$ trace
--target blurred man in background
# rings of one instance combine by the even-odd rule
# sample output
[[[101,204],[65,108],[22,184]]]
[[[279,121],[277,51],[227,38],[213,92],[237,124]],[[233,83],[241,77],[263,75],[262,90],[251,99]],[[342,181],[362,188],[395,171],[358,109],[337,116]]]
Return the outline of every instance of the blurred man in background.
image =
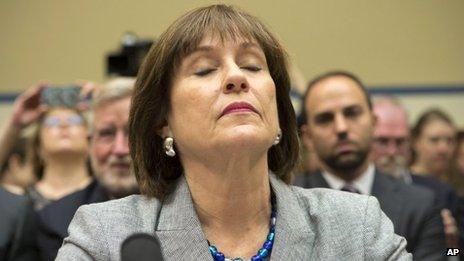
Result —
[[[429,188],[435,193],[436,207],[441,210],[441,215],[445,228],[445,232],[447,247],[458,247],[459,233],[458,227],[452,213],[456,213],[457,196],[452,187],[431,176],[419,175],[410,171],[408,167],[411,152],[410,141],[410,130],[408,124],[408,119],[406,111],[402,105],[395,99],[391,97],[382,97],[374,101],[373,110],[377,118],[374,134],[374,143],[372,153],[372,157],[378,169],[395,177],[408,184],[412,183]]]
[[[304,117],[306,121],[302,127],[302,133],[303,139],[308,139],[305,143],[311,143],[320,161],[321,172],[297,177],[295,184],[308,188],[323,187],[337,189],[357,193],[375,196],[379,201],[381,208],[392,221],[396,233],[407,238],[407,250],[413,254],[415,260],[439,260],[444,259],[445,243],[442,223],[438,212],[434,208],[434,196],[433,192],[425,188],[405,184],[376,170],[373,163],[368,157],[372,146],[375,117],[373,113],[371,101],[366,89],[357,77],[347,72],[336,71],[324,74],[314,79],[308,86],[304,99]]]
[[[408,166],[410,158],[410,148],[409,144],[410,140],[408,121],[406,112],[402,106],[395,100],[386,98],[382,98],[374,100],[373,109],[374,113],[376,116],[376,123],[374,131],[374,138],[372,154],[376,167],[382,172],[393,175],[395,178],[403,180],[406,183],[411,183],[411,176],[408,170]]]
[[[131,168],[131,162],[129,153],[128,134],[128,122],[132,92],[136,80],[132,78],[120,78],[109,82],[102,88],[96,96],[93,103],[93,124],[90,153],[91,160],[94,173],[97,179],[105,189],[107,195],[109,199],[123,197],[138,192],[138,186],[134,174]]]

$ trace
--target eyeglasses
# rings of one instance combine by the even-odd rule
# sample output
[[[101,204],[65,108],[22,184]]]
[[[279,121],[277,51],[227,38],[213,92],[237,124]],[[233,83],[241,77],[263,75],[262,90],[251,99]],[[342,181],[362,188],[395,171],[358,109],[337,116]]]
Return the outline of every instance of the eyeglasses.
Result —
[[[54,127],[58,127],[64,124],[68,125],[69,126],[76,126],[83,125],[84,120],[81,116],[77,115],[73,115],[63,119],[58,117],[52,116],[48,117],[43,121],[43,125],[50,128]]]
[[[375,144],[379,147],[383,148],[387,148],[392,145],[399,149],[404,149],[408,146],[409,140],[406,138],[396,138],[382,137],[378,137],[374,139]]]

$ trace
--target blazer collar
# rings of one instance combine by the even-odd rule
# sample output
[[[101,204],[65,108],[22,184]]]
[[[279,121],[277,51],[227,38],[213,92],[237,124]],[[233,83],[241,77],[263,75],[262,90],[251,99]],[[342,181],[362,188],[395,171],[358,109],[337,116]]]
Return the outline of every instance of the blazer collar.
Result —
[[[201,225],[195,210],[189,189],[185,177],[181,176],[178,180],[177,184],[173,192],[171,193],[163,200],[158,220],[158,224],[155,224],[155,232],[160,240],[164,256],[166,260],[213,260],[208,248],[208,243],[202,231]]]
[[[399,220],[401,216],[402,208],[404,202],[403,195],[400,191],[400,181],[397,181],[383,173],[376,171],[372,191],[372,195],[375,196],[378,200],[382,209],[392,221]]]
[[[310,260],[313,255],[313,250],[315,239],[314,229],[313,226],[314,222],[310,220],[310,215],[311,211],[310,207],[304,206],[304,203],[300,202],[292,187],[284,183],[280,180],[276,178],[274,174],[270,174],[270,179],[272,188],[276,196],[277,212],[276,235],[273,250],[271,256],[271,260]]]
[[[397,183],[396,183],[389,177],[385,175],[388,175],[380,172],[376,169],[375,174],[375,176],[372,189],[372,195],[381,197],[386,196],[391,196],[391,193],[398,189]]]
[[[164,255],[167,260],[183,260],[187,257],[193,258],[193,260],[213,260],[209,251],[207,241],[203,233],[198,217],[196,213],[188,186],[185,177],[181,176],[173,192],[163,201],[155,231],[160,239]],[[273,250],[271,256],[271,260],[308,260],[314,244],[314,235],[309,218],[309,209],[305,210],[301,207],[297,197],[291,187],[279,180],[271,173],[270,178],[271,186],[276,196],[277,214],[276,235]]]
[[[327,182],[324,178],[321,171],[318,171],[310,175],[309,178],[310,179],[312,184],[311,184],[310,188],[316,187],[329,188],[330,188],[329,184]]]

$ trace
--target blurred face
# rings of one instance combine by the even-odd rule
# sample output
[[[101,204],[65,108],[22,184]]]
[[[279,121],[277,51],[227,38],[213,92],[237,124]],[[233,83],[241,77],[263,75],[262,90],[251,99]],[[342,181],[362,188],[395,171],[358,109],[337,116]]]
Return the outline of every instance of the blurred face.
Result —
[[[200,157],[206,152],[219,149],[259,150],[260,153],[265,153],[272,144],[278,133],[278,117],[274,82],[269,73],[265,56],[261,48],[254,42],[245,42],[241,40],[222,42],[216,38],[206,36],[199,45],[196,50],[182,60],[174,78],[171,93],[171,105],[167,131],[165,127],[163,135],[173,136],[177,147],[183,157]]]
[[[452,126],[445,122],[440,120],[433,120],[426,124],[417,140],[415,141],[414,148],[417,154],[417,164],[423,165],[429,174],[440,175],[447,171],[448,171],[455,147],[455,130]]]
[[[404,110],[397,105],[389,103],[379,103],[374,105],[374,113],[377,118],[374,134],[374,144],[372,152],[373,159],[377,168],[396,177],[400,177],[402,173],[406,170],[409,157],[409,153],[410,149],[409,144],[409,129],[407,121],[407,116]]]
[[[73,110],[58,108],[60,109],[54,109],[47,113],[44,118],[40,133],[41,147],[41,153],[44,158],[51,155],[64,155],[63,153],[87,154],[88,146],[87,131],[87,127],[85,126],[83,118]]]
[[[337,174],[344,175],[348,178],[364,164],[367,164],[367,156],[369,152],[372,139],[372,134],[374,121],[374,117],[368,106],[366,99],[359,86],[355,82],[348,78],[341,76],[335,76],[318,83],[314,86],[308,95],[305,105],[307,115],[307,125],[303,127],[303,132],[312,143],[315,151],[318,155],[322,163]]]
[[[131,169],[131,163],[128,144],[128,122],[130,106],[130,97],[124,98],[109,102],[94,110],[94,132],[92,137],[91,152],[91,161],[97,178],[114,197],[121,197],[133,193],[137,188],[135,176]]]
[[[462,175],[464,175],[464,139],[460,141],[460,143],[459,147],[457,151],[456,158],[456,165],[458,169],[458,172]]]

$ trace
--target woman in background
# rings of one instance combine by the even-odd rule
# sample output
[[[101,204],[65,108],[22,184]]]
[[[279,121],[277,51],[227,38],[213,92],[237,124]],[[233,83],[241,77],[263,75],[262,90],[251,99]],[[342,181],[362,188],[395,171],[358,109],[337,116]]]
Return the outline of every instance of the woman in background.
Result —
[[[459,131],[457,135],[455,155],[453,163],[453,171],[451,179],[452,184],[454,185],[456,189],[459,196],[460,197],[464,199],[464,131]]]
[[[413,128],[411,133],[413,156],[413,161],[411,167],[412,172],[423,175],[431,175],[445,182],[449,182],[449,177],[451,170],[452,162],[456,145],[456,130],[454,124],[449,116],[439,109],[432,109],[422,114]]]
[[[75,109],[62,107],[52,108],[45,112],[38,120],[37,130],[33,138],[33,164],[34,172],[39,178],[38,182],[27,190],[28,195],[33,199],[35,209],[39,210],[45,206],[51,201],[57,200],[76,191],[84,188],[91,183],[92,179],[88,166],[88,137],[87,124],[82,114]]]
[[[16,99],[9,129],[6,133],[10,133],[9,140],[1,142],[8,144],[19,138],[11,129],[16,129],[18,133],[27,126],[36,124],[31,143],[33,173],[37,176],[38,181],[26,189],[27,206],[18,219],[18,228],[7,260],[54,260],[63,238],[67,235],[67,225],[79,205],[96,201],[89,201],[98,191],[98,187],[91,174],[88,162],[88,155],[89,143],[87,122],[78,108],[63,106],[53,107],[40,103],[41,92],[47,87],[39,85],[30,88]]]

